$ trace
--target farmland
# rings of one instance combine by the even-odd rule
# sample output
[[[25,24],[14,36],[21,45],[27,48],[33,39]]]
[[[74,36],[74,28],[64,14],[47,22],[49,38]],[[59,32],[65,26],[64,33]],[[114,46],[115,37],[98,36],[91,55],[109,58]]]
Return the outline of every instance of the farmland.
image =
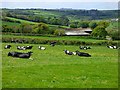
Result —
[[[27,45],[29,44],[11,44],[12,46],[11,50],[5,49],[4,50],[4,46],[8,43],[3,43],[2,63],[3,67],[3,75],[2,79],[3,83],[3,88],[104,88],[117,88],[118,86],[118,69],[117,71],[118,65],[118,50],[116,50],[110,49],[104,46],[90,46],[93,48],[90,50],[81,50],[81,51],[89,53],[93,56],[92,57],[88,57],[70,56],[66,55],[63,51],[65,49],[72,51],[79,50],[79,46],[61,45],[57,45],[54,47],[49,46],[51,45],[40,45],[46,47],[46,51],[42,51],[38,49],[39,44],[30,44],[33,45],[33,49],[30,51],[33,51],[33,55],[30,57],[34,59],[33,60],[29,59],[22,59],[10,57],[7,56],[7,53],[11,51],[18,51],[15,46],[21,45],[19,46]],[[24,51],[22,52],[26,52],[28,51]]]
[[[119,47],[118,44],[119,39],[118,32],[118,26],[119,26],[117,21],[111,21],[111,19],[117,19],[117,10],[75,10],[69,9],[71,10],[61,9],[3,9],[3,14],[2,21],[0,19],[0,23],[2,22],[2,76],[2,87],[5,88],[118,88],[118,49],[113,49],[107,48],[107,45],[115,45]],[[24,52],[32,51],[33,53],[30,59],[15,58],[7,56],[9,52],[13,51]],[[86,29],[89,28],[92,30],[89,36],[66,36],[65,31],[74,30],[72,31]],[[75,55],[66,55],[63,50],[65,49],[73,52],[77,50],[88,53],[92,56],[90,57],[83,57]],[[31,45],[34,47],[30,50],[22,50],[20,51],[15,47],[20,46],[26,46]],[[89,46],[93,49],[85,50],[80,50],[79,47],[80,45]],[[48,44],[53,41],[57,41],[56,45],[53,47]],[[4,46],[9,44],[13,46],[9,49],[4,49]],[[38,45],[46,47],[46,50],[39,50]],[[12,40],[19,41],[16,43],[11,43]],[[18,42],[23,40],[25,42]],[[92,31],[97,31],[93,33]]]

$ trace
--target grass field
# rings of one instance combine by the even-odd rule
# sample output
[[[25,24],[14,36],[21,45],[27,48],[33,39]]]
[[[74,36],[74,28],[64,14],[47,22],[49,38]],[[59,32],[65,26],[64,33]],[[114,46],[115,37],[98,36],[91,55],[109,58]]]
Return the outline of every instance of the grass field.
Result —
[[[87,57],[71,56],[65,55],[63,51],[65,49],[72,51],[79,50],[78,46],[71,46],[57,45],[54,47],[52,47],[48,45],[41,45],[46,47],[45,51],[38,50],[38,44],[30,44],[33,45],[33,49],[30,51],[33,51],[33,55],[30,57],[34,59],[33,60],[27,59],[22,59],[10,57],[7,56],[7,53],[11,51],[18,51],[16,48],[17,45],[29,45],[27,44],[11,44],[12,46],[11,50],[5,49],[4,50],[4,46],[8,43],[3,43],[2,52],[2,68],[3,76],[2,78],[3,88],[117,88],[118,86],[118,51],[116,50],[110,49],[104,46],[90,46],[93,48],[90,50],[82,50],[80,51],[87,52],[93,56],[91,57]],[[23,51],[26,52],[28,51]]]

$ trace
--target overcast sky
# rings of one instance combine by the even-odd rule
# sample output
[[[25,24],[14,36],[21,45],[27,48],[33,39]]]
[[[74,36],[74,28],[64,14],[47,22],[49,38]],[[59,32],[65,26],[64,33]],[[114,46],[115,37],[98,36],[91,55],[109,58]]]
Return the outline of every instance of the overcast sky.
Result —
[[[6,0],[2,1],[2,6],[0,7],[5,8],[40,8],[53,9],[66,8],[81,9],[89,9],[87,10],[92,9],[96,9],[103,10],[103,9],[107,10],[118,9],[118,0]]]

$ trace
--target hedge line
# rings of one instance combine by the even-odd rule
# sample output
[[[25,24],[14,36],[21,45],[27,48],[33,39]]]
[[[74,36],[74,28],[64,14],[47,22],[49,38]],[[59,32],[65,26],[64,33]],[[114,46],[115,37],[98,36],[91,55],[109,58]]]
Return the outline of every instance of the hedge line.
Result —
[[[21,37],[14,38],[10,37],[12,38],[2,37],[2,42],[9,43],[11,43],[12,40],[23,41],[23,43],[34,44],[50,44],[50,42],[55,41],[57,42],[57,45],[118,45],[118,42],[108,41],[94,42],[88,42],[82,41],[68,40],[70,41],[66,40],[50,40],[44,39],[34,38],[36,39],[28,38],[19,38]],[[20,43],[19,41],[18,43]]]

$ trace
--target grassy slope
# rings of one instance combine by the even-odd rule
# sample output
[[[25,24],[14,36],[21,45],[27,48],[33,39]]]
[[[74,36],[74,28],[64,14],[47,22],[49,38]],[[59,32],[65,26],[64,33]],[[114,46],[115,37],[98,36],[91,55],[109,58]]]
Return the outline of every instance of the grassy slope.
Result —
[[[11,22],[2,21],[2,25],[15,26],[19,26],[20,24],[19,23],[15,23]],[[1,21],[0,20],[0,22],[1,22]]]
[[[41,45],[46,47],[46,51],[42,51],[38,50],[38,44],[32,46],[34,46],[32,50],[34,52],[32,56],[33,60],[21,59],[9,57],[8,58],[7,53],[10,51],[17,51],[16,46],[21,44],[12,44],[12,48],[9,50],[3,48],[3,53],[2,52],[3,62],[2,61],[3,69],[3,88],[41,88],[39,87],[48,88],[113,88],[117,87],[118,81],[118,59],[117,54],[118,56],[118,51],[116,50],[110,49],[106,47],[100,46],[93,46],[91,50],[86,50],[88,51],[80,50],[89,53],[93,56],[88,58],[87,57],[71,56],[65,55],[63,51],[65,49],[67,49],[71,51],[79,50],[78,46],[60,46],[58,45],[54,47],[50,47],[49,45]],[[7,44],[3,43],[3,47]],[[28,51],[23,51],[26,52]]]
[[[36,24],[38,24],[36,22],[32,22],[25,20],[14,18],[10,17],[6,17],[13,20],[19,21],[23,23]]]

